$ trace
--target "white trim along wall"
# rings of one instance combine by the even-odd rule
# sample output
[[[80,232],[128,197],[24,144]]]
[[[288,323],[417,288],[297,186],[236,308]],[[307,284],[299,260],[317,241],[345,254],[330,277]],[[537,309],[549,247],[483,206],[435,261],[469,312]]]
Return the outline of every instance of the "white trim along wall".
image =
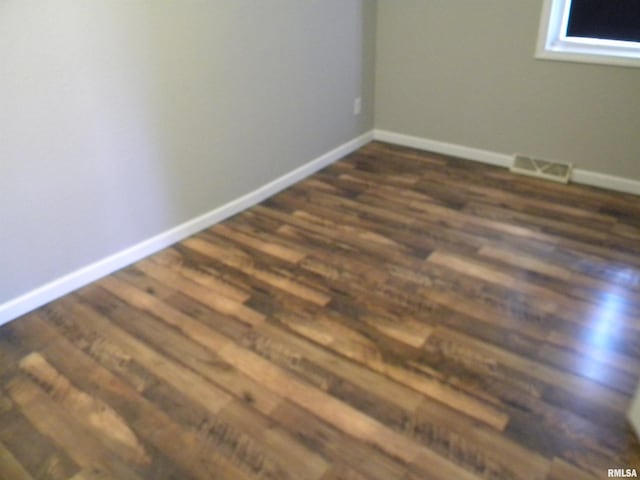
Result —
[[[210,227],[258,203],[340,159],[374,140],[467,159],[502,167],[509,167],[512,157],[510,155],[383,130],[373,130],[351,140],[249,193],[160,234],[61,277],[21,296],[0,305],[0,326],[45,304],[159,251],[202,230]],[[640,182],[590,171],[577,169],[573,171],[572,182],[640,195]]]
[[[247,194],[173,228],[50,282],[34,290],[0,305],[0,326],[47,303],[140,260],[200,231],[210,227],[256,204],[331,164],[370,142],[373,138],[373,132],[371,131],[349,141]]]
[[[373,136],[375,140],[418,149],[477,161],[489,164],[508,168],[511,164],[513,156],[506,154],[438,141],[426,138],[407,135],[389,131],[375,129]],[[577,183],[631,194],[640,195],[640,181],[581,169],[573,169],[571,181]]]

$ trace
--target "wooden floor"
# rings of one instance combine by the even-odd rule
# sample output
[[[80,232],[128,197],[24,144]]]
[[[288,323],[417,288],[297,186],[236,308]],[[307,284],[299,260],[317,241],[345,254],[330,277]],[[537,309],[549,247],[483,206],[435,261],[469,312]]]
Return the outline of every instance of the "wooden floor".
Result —
[[[640,198],[576,186],[565,186],[514,176],[502,169],[375,142],[255,208],[0,328],[0,479],[175,479],[374,480],[414,479],[564,479],[607,478],[607,468],[640,468],[640,447],[624,417],[640,373]]]

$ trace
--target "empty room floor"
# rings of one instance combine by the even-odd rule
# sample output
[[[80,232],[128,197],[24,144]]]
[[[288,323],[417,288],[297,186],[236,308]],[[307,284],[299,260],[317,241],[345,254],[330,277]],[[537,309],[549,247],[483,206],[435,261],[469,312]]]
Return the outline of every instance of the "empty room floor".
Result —
[[[567,186],[512,175],[504,169],[375,142],[261,204],[180,243],[60,299],[0,328],[0,479],[175,479],[374,480],[413,479],[560,479],[606,478],[608,468],[640,468],[640,447],[625,417],[640,374],[640,198],[576,185]]]

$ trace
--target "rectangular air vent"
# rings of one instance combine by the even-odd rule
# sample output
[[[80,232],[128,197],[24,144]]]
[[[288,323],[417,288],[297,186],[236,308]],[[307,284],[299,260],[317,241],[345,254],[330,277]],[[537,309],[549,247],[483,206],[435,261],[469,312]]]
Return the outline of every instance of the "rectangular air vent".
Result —
[[[515,155],[513,163],[510,169],[513,173],[521,174],[563,183],[568,183],[571,175],[572,165],[566,163],[552,162],[519,155]]]

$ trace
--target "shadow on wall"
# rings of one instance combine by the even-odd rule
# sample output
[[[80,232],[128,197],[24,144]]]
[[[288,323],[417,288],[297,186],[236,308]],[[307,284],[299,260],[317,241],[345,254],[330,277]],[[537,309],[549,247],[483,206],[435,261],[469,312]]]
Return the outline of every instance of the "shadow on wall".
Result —
[[[149,1],[128,2],[60,0],[54,3],[7,0],[0,4],[0,202],[0,304],[187,221],[255,189],[374,127],[372,113],[375,5],[364,0],[328,0],[321,2],[300,2],[296,0],[183,2]],[[365,97],[364,114],[353,116],[353,98]]]
[[[119,15],[109,2],[10,2],[2,2],[0,17],[0,76],[3,80],[0,92],[0,182],[1,188],[0,217],[2,225],[0,260],[1,272],[11,272],[11,276],[0,275],[0,302],[32,286],[35,278],[50,278],[59,274],[59,264],[73,269],[126,244],[162,221],[171,207],[164,195],[168,187],[149,89],[150,80],[139,51],[131,48],[144,35],[128,16]]]

